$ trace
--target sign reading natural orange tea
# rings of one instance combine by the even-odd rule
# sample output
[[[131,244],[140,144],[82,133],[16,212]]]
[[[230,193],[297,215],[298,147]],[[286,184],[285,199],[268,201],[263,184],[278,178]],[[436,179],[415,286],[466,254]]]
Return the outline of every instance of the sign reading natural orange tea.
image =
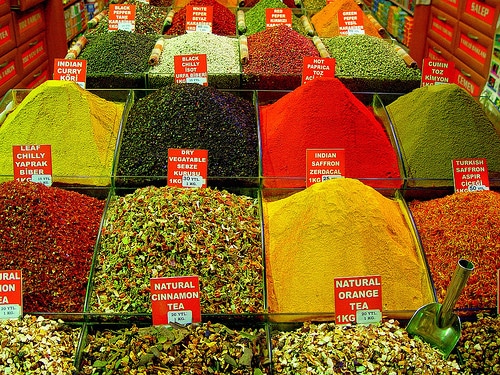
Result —
[[[322,77],[335,77],[335,58],[324,58],[308,56],[303,58],[302,85],[315,78]]]
[[[382,302],[382,287],[380,274],[371,276],[346,277],[334,278],[335,312],[335,320],[337,324],[343,324],[358,323],[367,324],[380,322],[383,307]]]
[[[54,66],[53,79],[63,81],[72,81],[77,83],[81,87],[85,89],[86,82],[87,66],[87,60],[66,59],[58,58],[54,60]]]
[[[422,74],[421,87],[425,86],[437,84],[448,83],[454,83],[455,79],[455,67],[454,62],[442,60],[436,60],[428,58],[424,58],[422,68]]]
[[[27,181],[40,182],[48,186],[52,185],[52,168],[51,145],[15,145],[12,147],[13,153],[13,161],[14,179],[18,181]]]
[[[198,6],[186,5],[186,32],[194,32],[194,31],[210,33],[212,32],[213,14],[213,6]]]
[[[306,149],[306,166],[307,170],[306,179],[306,186],[311,186],[312,184],[334,178],[340,178],[345,176],[345,149]]]
[[[168,151],[168,186],[195,188],[200,187],[207,187],[208,160],[208,150],[194,149],[176,149],[170,148]]]
[[[286,25],[292,28],[292,10],[289,8],[266,8],[266,28],[268,28],[282,25]]]
[[[476,191],[489,190],[489,181],[487,163],[486,158],[466,158],[462,159],[458,159],[452,160],[453,173],[454,187],[454,191],[457,192]]]
[[[207,58],[205,54],[194,54],[190,55],[174,55],[174,77],[175,83],[196,83],[207,87],[208,83]]]
[[[135,30],[135,26],[136,4],[109,4],[109,13],[108,30],[111,31],[121,30],[125,31],[134,32]]]
[[[338,11],[338,19],[339,35],[350,35],[365,34],[364,28],[364,24],[363,13],[361,10],[357,10],[353,11]]]
[[[177,277],[169,277],[151,278],[150,283],[152,306],[152,315],[153,325],[164,325],[173,323],[184,324],[182,325],[201,322],[200,289],[198,276],[181,276]]]
[[[0,272],[0,319],[16,319],[22,316],[22,270],[4,270]]]

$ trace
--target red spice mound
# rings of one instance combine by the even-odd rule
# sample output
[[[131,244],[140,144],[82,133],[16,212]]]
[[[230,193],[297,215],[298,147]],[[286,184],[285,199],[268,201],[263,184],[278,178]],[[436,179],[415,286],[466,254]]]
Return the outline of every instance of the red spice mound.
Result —
[[[212,34],[221,35],[227,36],[236,34],[236,15],[229,9],[215,0],[192,0],[174,14],[171,27],[167,30],[166,35],[181,35],[186,33],[186,18],[187,6],[213,6]]]
[[[462,258],[469,260],[474,264],[474,269],[456,305],[457,308],[494,308],[496,304],[497,271],[500,267],[500,193],[490,191],[456,193],[442,198],[425,201],[414,200],[408,204],[415,221],[438,296],[438,300],[442,303],[458,261]]]
[[[274,103],[260,107],[260,123],[262,146],[262,165],[265,187],[304,187],[306,172],[306,149],[323,148],[336,148],[345,149],[345,177],[360,179],[367,185],[377,188],[399,188],[402,182],[399,171],[397,155],[383,126],[369,109],[358,99],[337,78],[316,78],[282,97]]]
[[[104,208],[104,201],[75,192],[47,186],[39,183],[11,181],[0,184],[0,262],[2,269],[21,270],[23,282],[23,312],[82,312],[85,298],[87,282],[99,227]]]

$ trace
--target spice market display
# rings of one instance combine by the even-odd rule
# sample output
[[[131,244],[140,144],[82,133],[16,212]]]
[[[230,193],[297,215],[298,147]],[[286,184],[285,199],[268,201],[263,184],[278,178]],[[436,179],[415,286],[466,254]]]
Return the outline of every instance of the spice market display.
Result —
[[[14,88],[0,100],[0,373],[14,375],[130,375],[425,374],[493,375],[500,372],[500,342],[497,292],[500,263],[500,124],[492,122],[465,85],[445,84],[423,86],[421,65],[373,17],[366,1],[344,0],[119,0],[95,2],[96,15],[69,45],[67,59],[84,60],[88,66],[84,88],[74,82],[49,80],[27,90]],[[420,307],[445,303],[454,267],[463,258],[475,266],[452,311],[462,320],[457,343],[449,356],[405,326]],[[169,186],[173,158],[168,154],[172,149],[208,151],[206,187]],[[490,190],[453,192],[452,159],[486,158]],[[345,151],[343,175],[326,175],[308,185],[307,151],[316,149]],[[179,82],[174,58],[181,55],[206,55],[206,83]],[[198,280],[197,310],[183,304],[187,294],[179,290],[156,294],[155,280],[191,278]],[[334,59],[334,76],[303,81],[304,59],[311,57],[323,69],[327,58]],[[135,23],[110,30],[111,4],[135,6]],[[210,28],[187,29],[191,7],[213,9]],[[339,16],[362,9],[363,32],[344,33]],[[43,161],[15,160],[19,148],[30,158],[44,159],[49,144],[52,171],[48,182]],[[22,282],[22,310],[10,302],[15,283]],[[398,18],[400,1],[374,1]],[[266,12],[274,8],[281,26],[269,26]],[[160,287],[182,288],[182,282],[163,282]],[[49,13],[54,0],[42,0]],[[198,178],[198,171],[180,172]],[[339,294],[339,285],[353,288]],[[20,166],[26,176],[16,180]],[[290,26],[283,21],[291,10]]]

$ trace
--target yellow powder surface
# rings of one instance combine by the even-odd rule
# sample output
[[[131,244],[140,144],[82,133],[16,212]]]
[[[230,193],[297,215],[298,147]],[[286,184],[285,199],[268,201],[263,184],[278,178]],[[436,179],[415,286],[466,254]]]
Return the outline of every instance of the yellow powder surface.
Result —
[[[381,275],[383,310],[397,312],[394,317],[410,317],[411,313],[423,305],[435,301],[427,270],[414,234],[404,213],[401,202],[385,197],[372,188],[355,179],[341,178],[318,183],[304,190],[279,200],[263,199],[268,304],[270,313],[304,313],[304,319],[321,319],[321,315],[335,312],[334,291],[334,278],[339,277]]]
[[[360,10],[359,5],[353,0],[336,0],[329,3],[318,12],[311,17],[311,21],[319,37],[335,37],[340,35],[338,20],[338,14],[342,11],[353,11]],[[381,37],[376,27],[371,22],[367,16],[363,13],[363,26],[365,34],[376,37]]]
[[[12,145],[51,144],[53,182],[62,182],[72,184],[109,185],[116,142],[123,110],[125,104],[111,102],[83,89],[74,82],[49,80],[31,91],[26,97],[7,118],[0,128],[0,175],[13,175]]]

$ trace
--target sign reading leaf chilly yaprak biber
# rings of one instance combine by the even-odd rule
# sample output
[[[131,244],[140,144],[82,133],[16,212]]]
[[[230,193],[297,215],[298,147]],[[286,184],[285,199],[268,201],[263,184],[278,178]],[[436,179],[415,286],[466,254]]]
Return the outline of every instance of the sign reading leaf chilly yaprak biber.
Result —
[[[34,176],[40,177],[45,176],[52,178],[52,164],[51,145],[12,145],[13,157],[13,161],[14,179],[18,181],[32,181]]]

